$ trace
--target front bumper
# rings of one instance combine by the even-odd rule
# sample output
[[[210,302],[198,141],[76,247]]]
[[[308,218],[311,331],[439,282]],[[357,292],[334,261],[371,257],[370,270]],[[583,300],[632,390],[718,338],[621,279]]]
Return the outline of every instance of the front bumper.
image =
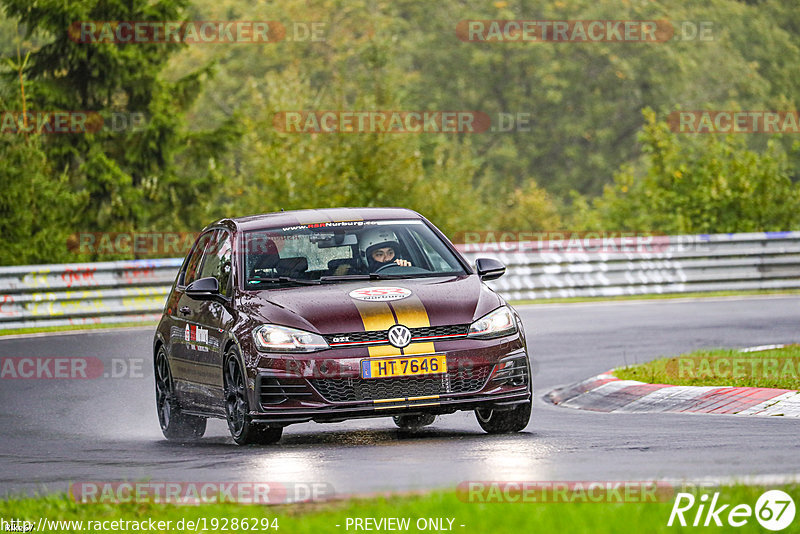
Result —
[[[331,354],[291,358],[291,365],[286,366],[288,358],[260,359],[269,366],[253,368],[252,376],[252,396],[250,420],[256,423],[283,425],[310,421],[335,422],[356,418],[379,417],[413,413],[443,414],[489,406],[500,410],[532,401],[532,386],[531,367],[527,353],[521,339],[515,336],[509,339],[462,343],[451,342],[449,347],[437,347],[435,353],[446,353],[448,365],[447,373],[422,377],[406,377],[375,379],[362,379],[358,372],[361,356]]]
[[[460,410],[472,410],[478,408],[491,406],[495,409],[512,408],[517,405],[531,402],[531,391],[523,390],[518,392],[498,395],[478,395],[467,398],[444,399],[410,398],[389,405],[379,404],[371,406],[330,406],[311,409],[296,409],[262,412],[251,412],[250,417],[251,422],[270,424],[292,424],[312,421],[319,422],[339,422],[347,419],[381,417],[413,413],[428,413],[436,415],[448,414]]]

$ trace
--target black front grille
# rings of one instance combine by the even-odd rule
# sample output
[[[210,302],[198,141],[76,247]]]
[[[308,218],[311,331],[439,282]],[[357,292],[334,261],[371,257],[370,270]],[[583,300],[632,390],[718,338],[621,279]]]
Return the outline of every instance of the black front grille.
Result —
[[[323,336],[329,344],[338,345],[353,343],[363,343],[367,342],[376,343],[388,343],[388,330],[375,330],[377,331],[356,332],[329,334]],[[444,337],[466,336],[469,328],[468,324],[461,325],[448,325],[428,327],[410,328],[412,339],[419,338]]]
[[[334,339],[348,339],[343,343],[375,342],[384,342],[388,340],[387,331],[384,330],[380,331],[375,331],[357,332],[334,334],[325,335],[323,336],[329,344],[332,343],[340,343],[343,341],[334,341]]]
[[[468,323],[463,325],[448,325],[428,327],[412,328],[410,330],[413,338],[416,337],[422,337],[445,336],[466,335],[470,326]]]
[[[466,393],[479,391],[485,384],[494,366],[488,365],[452,371],[445,374],[425,377],[411,377],[372,379],[351,378],[337,379],[318,379],[309,381],[328,402],[362,401],[384,399],[439,395],[451,393]]]
[[[279,379],[266,376],[260,377],[259,394],[259,398],[261,406],[273,406],[281,404],[290,400],[299,400],[304,399],[313,395],[303,380],[291,379]]]
[[[500,364],[499,369],[492,379],[493,383],[517,386],[527,385],[528,381],[528,368],[526,355],[524,353],[508,357],[503,359]]]

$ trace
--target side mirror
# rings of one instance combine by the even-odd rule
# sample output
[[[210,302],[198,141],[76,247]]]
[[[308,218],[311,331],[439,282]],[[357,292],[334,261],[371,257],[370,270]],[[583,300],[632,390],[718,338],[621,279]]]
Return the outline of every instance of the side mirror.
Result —
[[[222,302],[226,302],[220,293],[219,284],[216,278],[212,277],[206,277],[195,280],[187,286],[185,291],[186,295],[195,300],[213,300]]]
[[[488,258],[480,258],[476,260],[476,269],[480,278],[485,281],[497,279],[505,273],[506,268],[504,264],[497,260]]]

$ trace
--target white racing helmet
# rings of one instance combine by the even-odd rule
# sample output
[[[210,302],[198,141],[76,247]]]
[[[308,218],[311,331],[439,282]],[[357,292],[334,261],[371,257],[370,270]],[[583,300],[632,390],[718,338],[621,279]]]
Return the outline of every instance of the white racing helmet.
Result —
[[[399,254],[399,243],[394,232],[385,228],[378,227],[364,231],[359,238],[359,250],[362,256],[368,261],[373,250],[390,246],[394,248],[396,254]]]

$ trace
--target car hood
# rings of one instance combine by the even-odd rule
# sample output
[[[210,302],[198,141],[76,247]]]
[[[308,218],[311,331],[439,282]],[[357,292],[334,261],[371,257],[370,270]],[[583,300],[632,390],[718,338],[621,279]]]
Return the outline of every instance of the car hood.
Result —
[[[238,308],[254,323],[273,323],[326,334],[388,329],[392,324],[403,324],[410,327],[454,325],[468,323],[501,305],[503,300],[479,280],[477,275],[467,276],[345,282],[308,286],[245,292],[239,297]]]

